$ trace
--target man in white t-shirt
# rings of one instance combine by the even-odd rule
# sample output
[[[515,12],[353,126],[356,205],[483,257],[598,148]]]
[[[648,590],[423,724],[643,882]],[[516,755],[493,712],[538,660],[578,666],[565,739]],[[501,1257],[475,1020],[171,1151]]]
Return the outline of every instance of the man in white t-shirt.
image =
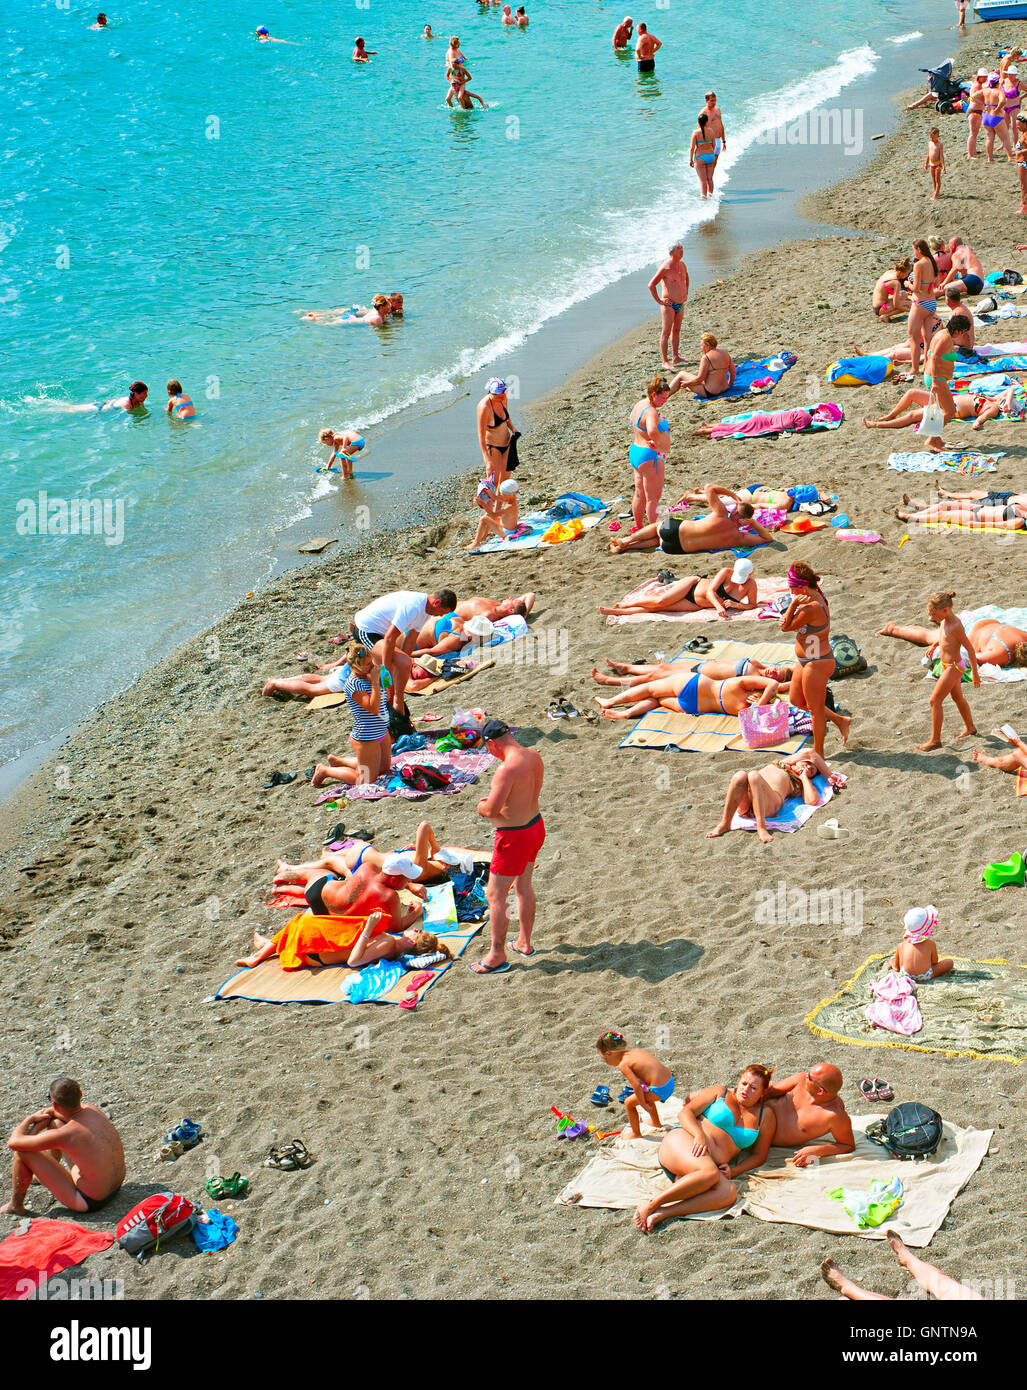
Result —
[[[438,617],[455,610],[457,601],[455,593],[447,588],[434,593],[410,591],[395,591],[378,598],[355,614],[354,629],[356,639],[369,650],[377,649],[392,681],[389,697],[390,703],[400,713],[404,708],[404,692],[410,677],[411,657],[421,630],[430,617]]]

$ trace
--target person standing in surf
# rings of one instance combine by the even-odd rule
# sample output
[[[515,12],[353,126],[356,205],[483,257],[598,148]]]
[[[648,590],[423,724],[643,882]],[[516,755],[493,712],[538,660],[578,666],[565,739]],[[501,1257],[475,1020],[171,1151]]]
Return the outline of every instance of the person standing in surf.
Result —
[[[667,259],[648,283],[649,292],[661,308],[661,325],[660,347],[661,365],[666,369],[681,364],[679,345],[683,309],[689,295],[689,276],[683,257],[683,247],[679,242],[670,247]],[[668,361],[668,344],[673,354],[673,362]],[[662,295],[657,288],[663,283]]]
[[[640,74],[652,74],[655,70],[655,54],[662,46],[661,41],[649,33],[645,22],[640,22],[637,29],[635,52],[637,64],[637,69]]]

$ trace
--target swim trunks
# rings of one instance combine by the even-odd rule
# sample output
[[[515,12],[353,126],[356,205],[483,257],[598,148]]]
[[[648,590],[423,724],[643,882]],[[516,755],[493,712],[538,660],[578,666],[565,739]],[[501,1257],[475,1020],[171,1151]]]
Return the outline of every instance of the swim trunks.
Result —
[[[655,60],[651,58],[638,60],[637,67],[639,73],[652,73],[655,69]]]
[[[95,1199],[89,1196],[76,1187],[78,1194],[84,1199],[87,1204],[87,1213],[93,1213],[99,1211],[109,1203],[117,1194],[120,1190],[120,1184],[119,1187],[102,1199]]]
[[[983,291],[984,285],[983,279],[979,276],[973,273],[967,273],[961,277],[967,294],[972,295],[978,295]]]
[[[516,878],[535,862],[545,840],[545,829],[542,817],[538,814],[524,826],[495,828],[493,854],[490,864],[490,874]]]
[[[663,553],[679,555],[684,553],[680,544],[679,532],[682,523],[679,518],[669,517],[659,524],[658,533]]]
[[[680,302],[670,301],[670,306],[675,313],[678,313],[682,311],[684,306],[684,302]]]

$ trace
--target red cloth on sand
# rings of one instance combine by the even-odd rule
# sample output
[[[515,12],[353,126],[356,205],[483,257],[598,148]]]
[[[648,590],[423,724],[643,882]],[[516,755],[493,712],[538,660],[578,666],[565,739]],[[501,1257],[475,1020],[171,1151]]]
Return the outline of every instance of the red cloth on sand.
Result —
[[[73,1222],[34,1218],[25,1234],[13,1233],[0,1242],[0,1300],[14,1301],[28,1299],[45,1279],[85,1260],[89,1255],[109,1248],[115,1240],[113,1232],[91,1229]]]

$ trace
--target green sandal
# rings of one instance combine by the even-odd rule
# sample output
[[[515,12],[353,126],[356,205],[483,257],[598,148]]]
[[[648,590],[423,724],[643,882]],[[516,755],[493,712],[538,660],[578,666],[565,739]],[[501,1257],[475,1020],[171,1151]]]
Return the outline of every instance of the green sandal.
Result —
[[[213,1199],[218,1200],[240,1197],[245,1194],[248,1188],[248,1179],[237,1172],[227,1178],[219,1176],[211,1177],[204,1185],[207,1192]]]

